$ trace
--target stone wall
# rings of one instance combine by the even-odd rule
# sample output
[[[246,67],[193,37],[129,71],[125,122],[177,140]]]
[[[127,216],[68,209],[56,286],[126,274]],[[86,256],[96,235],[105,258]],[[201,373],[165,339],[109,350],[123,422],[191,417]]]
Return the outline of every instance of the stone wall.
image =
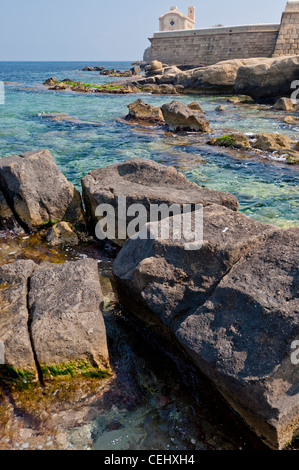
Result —
[[[283,55],[295,55],[299,54],[299,2],[288,2],[285,10],[282,16],[280,31],[278,37],[274,54],[274,58]]]
[[[210,65],[223,60],[258,57],[276,57],[284,55],[299,55],[299,1],[289,1],[283,14],[280,24],[253,25],[177,31],[158,32],[150,39],[151,45],[150,60],[157,60],[170,65],[176,64],[193,65]]]
[[[151,52],[150,56],[151,60],[156,59],[169,65],[176,64],[210,65],[223,60],[242,58],[259,57],[271,57],[274,52],[280,27],[279,23],[271,25],[246,26],[234,27],[225,27],[205,29],[170,32],[163,32],[155,33],[151,40]]]

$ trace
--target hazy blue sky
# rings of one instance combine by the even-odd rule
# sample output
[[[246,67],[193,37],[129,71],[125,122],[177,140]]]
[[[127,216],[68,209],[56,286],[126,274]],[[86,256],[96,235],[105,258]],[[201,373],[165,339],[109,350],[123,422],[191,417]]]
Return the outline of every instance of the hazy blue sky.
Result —
[[[93,0],[9,0],[2,0],[0,14],[0,60],[84,60],[88,61],[127,60],[141,59],[145,48],[149,45],[148,37],[158,30],[158,17],[169,10],[171,5],[177,5],[180,11],[186,14],[188,5],[196,5],[196,27],[208,27],[219,23],[226,25],[261,23],[279,23],[287,0],[210,0],[206,1],[186,0],[154,0],[145,1],[135,0],[117,0],[113,1]]]

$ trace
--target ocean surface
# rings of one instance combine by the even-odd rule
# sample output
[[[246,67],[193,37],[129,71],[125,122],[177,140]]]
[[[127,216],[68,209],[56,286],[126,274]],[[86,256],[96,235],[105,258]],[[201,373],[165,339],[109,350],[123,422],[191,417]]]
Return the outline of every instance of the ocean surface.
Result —
[[[0,105],[0,156],[4,157],[13,154],[43,148],[51,151],[59,167],[70,181],[80,190],[80,179],[93,169],[135,157],[148,158],[167,165],[172,165],[185,174],[190,180],[214,190],[227,191],[237,196],[240,202],[241,211],[254,219],[284,227],[299,225],[298,168],[289,166],[275,158],[270,159],[262,155],[256,158],[237,158],[218,148],[197,145],[195,135],[175,137],[153,129],[145,131],[117,121],[127,114],[127,105],[136,99],[134,95],[82,94],[49,91],[41,83],[52,75],[62,79],[66,78],[87,83],[105,83],[113,79],[102,76],[97,72],[83,72],[82,68],[87,65],[97,65],[124,70],[130,67],[130,62],[100,62],[96,63],[72,62],[0,62],[0,80],[5,82],[6,100],[5,105]],[[248,133],[266,132],[279,133],[298,139],[299,128],[288,125],[278,118],[280,114],[271,112],[269,108],[257,105],[239,107],[227,102],[227,97],[193,96],[175,97],[186,103],[197,100],[206,112],[212,128],[219,131],[236,130]],[[42,112],[66,114],[80,122],[54,122],[41,116]],[[150,104],[159,105],[172,100],[173,96],[148,95],[140,96]],[[218,113],[214,110],[220,103],[226,108],[225,113]]]
[[[0,80],[5,82],[5,104],[0,106],[0,157],[43,148],[51,150],[58,166],[68,179],[80,190],[80,179],[94,169],[135,157],[151,159],[164,164],[174,166],[191,180],[210,189],[230,192],[239,198],[241,211],[254,219],[284,227],[299,226],[299,168],[286,165],[280,158],[261,154],[254,157],[203,145],[195,134],[175,136],[150,126],[146,129],[120,121],[127,113],[127,105],[138,98],[133,95],[78,94],[71,92],[48,91],[42,84],[50,76],[89,83],[105,83],[111,79],[101,76],[96,72],[82,72],[85,65],[96,65],[125,70],[130,68],[130,63],[120,62],[101,63],[65,62],[0,62]],[[81,449],[181,449],[263,449],[263,445],[229,409],[204,377],[183,357],[178,360],[177,355],[150,335],[145,334],[143,327],[106,302],[105,319],[109,340],[109,349],[115,377],[108,392],[99,399],[97,416],[83,421],[74,428],[68,430],[68,448]],[[206,112],[212,128],[219,132],[237,130],[248,133],[277,132],[298,139],[299,128],[286,125],[278,114],[263,105],[236,105],[227,102],[227,97],[191,96],[175,97],[186,103],[197,100]],[[1,262],[13,261],[23,249],[27,257],[32,257],[31,247],[3,238],[1,242]],[[103,286],[107,296],[111,295],[109,280],[112,257],[92,253],[99,261]],[[172,100],[172,96],[148,95],[139,96],[150,104],[159,105]],[[44,113],[64,113],[70,117],[69,121],[59,122],[43,117]],[[37,258],[45,254],[44,247],[33,247],[38,251]],[[215,109],[221,103],[226,112],[218,114]],[[79,255],[63,252],[61,258]]]

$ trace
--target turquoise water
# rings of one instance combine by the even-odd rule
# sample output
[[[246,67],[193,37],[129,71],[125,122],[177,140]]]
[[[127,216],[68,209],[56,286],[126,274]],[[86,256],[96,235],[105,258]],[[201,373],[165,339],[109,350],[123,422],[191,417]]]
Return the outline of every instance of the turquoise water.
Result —
[[[266,156],[238,158],[228,152],[202,145],[194,135],[173,137],[155,129],[141,130],[116,120],[126,115],[128,104],[137,98],[133,95],[89,95],[49,91],[41,85],[46,78],[53,76],[91,83],[105,83],[108,79],[97,72],[81,72],[86,63],[17,63],[1,62],[0,67],[0,80],[6,82],[6,104],[0,107],[0,153],[2,157],[40,148],[47,148],[52,152],[59,167],[70,181],[80,190],[80,179],[93,169],[134,157],[148,158],[169,165],[173,165],[191,180],[212,189],[231,192],[239,198],[241,211],[255,219],[284,227],[298,225],[299,221],[298,168],[289,166],[282,162],[269,160]],[[219,132],[231,129],[247,132],[279,132],[298,140],[299,128],[284,124],[278,112],[274,113],[265,106],[251,105],[233,105],[224,97],[183,96],[178,99],[188,103],[196,99],[207,113],[211,128]],[[87,123],[70,123],[54,122],[41,117],[42,112],[60,112]],[[172,100],[173,96],[142,95],[145,101],[158,106]],[[95,64],[125,70],[131,66],[128,62]],[[220,102],[226,109],[224,114],[215,113],[215,108]]]
[[[242,211],[253,218],[283,226],[299,225],[298,169],[277,161],[271,161],[263,156],[243,156],[204,145],[197,135],[175,136],[154,128],[139,128],[117,120],[126,115],[128,104],[135,100],[136,96],[90,95],[49,91],[40,84],[51,76],[93,83],[103,83],[108,80],[95,72],[80,72],[87,63],[0,63],[0,80],[6,82],[6,104],[0,107],[0,157],[48,147],[65,176],[80,189],[80,179],[93,169],[135,157],[148,158],[177,168],[191,180],[212,189],[231,192],[239,198]],[[180,355],[162,340],[160,344],[154,335],[107,301],[104,313],[109,343],[109,353],[115,376],[106,393],[95,402],[96,410],[67,432],[68,448],[115,449],[190,449],[263,449],[263,445],[223,403],[210,384],[185,357]],[[212,128],[219,132],[229,128],[247,132],[280,132],[296,139],[299,130],[286,125],[266,107],[250,106],[235,106],[222,97],[183,96],[175,98],[188,103],[197,99],[207,114]],[[42,246],[34,247],[37,252],[22,250],[20,241],[1,239],[2,262],[12,261],[19,257],[40,258],[45,255]],[[108,254],[108,259],[96,248],[80,248],[84,253],[73,253],[74,259],[78,256],[94,256],[99,262],[105,298],[112,294],[108,281],[112,260]],[[41,117],[42,112],[67,114],[79,122],[57,122]],[[143,95],[143,100],[159,106],[174,97]],[[128,69],[130,63],[95,63],[111,68]],[[220,115],[214,111],[221,102],[227,110]],[[72,256],[68,251],[61,254],[63,260]]]

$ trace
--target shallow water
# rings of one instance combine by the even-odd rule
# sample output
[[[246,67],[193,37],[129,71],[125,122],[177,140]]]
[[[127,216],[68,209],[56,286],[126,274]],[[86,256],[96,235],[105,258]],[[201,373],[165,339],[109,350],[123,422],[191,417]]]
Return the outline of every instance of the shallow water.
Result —
[[[169,165],[173,165],[193,181],[209,188],[233,193],[240,201],[241,211],[258,220],[285,227],[299,224],[298,196],[299,169],[280,162],[270,161],[262,155],[257,158],[237,159],[219,149],[188,145],[196,140],[192,135],[174,138],[162,132],[138,130],[116,120],[127,114],[127,105],[135,99],[135,95],[109,95],[101,94],[89,95],[49,91],[40,84],[50,76],[56,76],[60,79],[67,78],[93,83],[107,82],[107,77],[102,77],[96,72],[82,72],[83,63],[0,63],[0,80],[12,83],[6,86],[6,104],[0,107],[0,156],[6,156],[40,148],[47,148],[52,152],[59,167],[70,181],[80,190],[80,180],[88,171],[133,157],[148,158]],[[243,132],[279,132],[298,140],[298,128],[287,125],[280,119],[282,113],[270,111],[268,106],[248,105],[235,105],[227,102],[227,97],[181,96],[175,98],[188,103],[196,99],[207,113],[212,129],[220,131],[227,129],[239,130]],[[57,122],[41,117],[41,112],[56,112],[63,113],[91,124]],[[148,103],[159,105],[172,100],[172,96],[141,95]],[[104,63],[108,67],[127,69],[130,63]],[[225,113],[215,113],[215,107],[221,102],[225,107]]]
[[[298,168],[261,157],[236,158],[236,154],[200,144],[197,135],[174,136],[153,128],[143,129],[116,121],[127,114],[127,105],[136,99],[134,95],[125,96],[96,94],[92,95],[48,91],[41,83],[51,76],[93,83],[105,83],[108,77],[100,77],[98,73],[80,71],[87,63],[0,63],[0,80],[10,82],[6,87],[6,104],[0,107],[0,153],[1,157],[45,147],[51,151],[59,167],[70,181],[80,190],[80,179],[93,169],[135,157],[147,158],[175,167],[196,183],[212,189],[231,192],[239,199],[242,212],[255,219],[285,227],[299,224]],[[0,263],[10,262],[17,258],[26,258],[59,262],[91,255],[98,260],[106,299],[105,318],[108,332],[110,356],[116,375],[107,394],[99,399],[98,416],[69,431],[69,448],[124,449],[245,449],[262,448],[261,444],[231,412],[211,386],[182,355],[179,362],[171,345],[161,344],[134,320],[134,329],[131,319],[114,306],[109,277],[113,257],[111,252],[101,253],[96,247],[77,250],[51,250],[43,243],[25,236],[15,240],[2,233],[0,237]],[[184,96],[175,98],[187,103],[197,100],[206,112],[212,128],[218,131],[232,129],[244,132],[280,132],[297,139],[299,129],[283,124],[279,113],[274,113],[267,107],[227,103],[227,97]],[[41,117],[42,112],[60,112],[84,122],[57,122]],[[171,101],[174,97],[143,95],[146,102],[156,105]],[[95,63],[112,68],[128,69],[129,63]],[[223,115],[214,111],[221,102],[227,110]]]

